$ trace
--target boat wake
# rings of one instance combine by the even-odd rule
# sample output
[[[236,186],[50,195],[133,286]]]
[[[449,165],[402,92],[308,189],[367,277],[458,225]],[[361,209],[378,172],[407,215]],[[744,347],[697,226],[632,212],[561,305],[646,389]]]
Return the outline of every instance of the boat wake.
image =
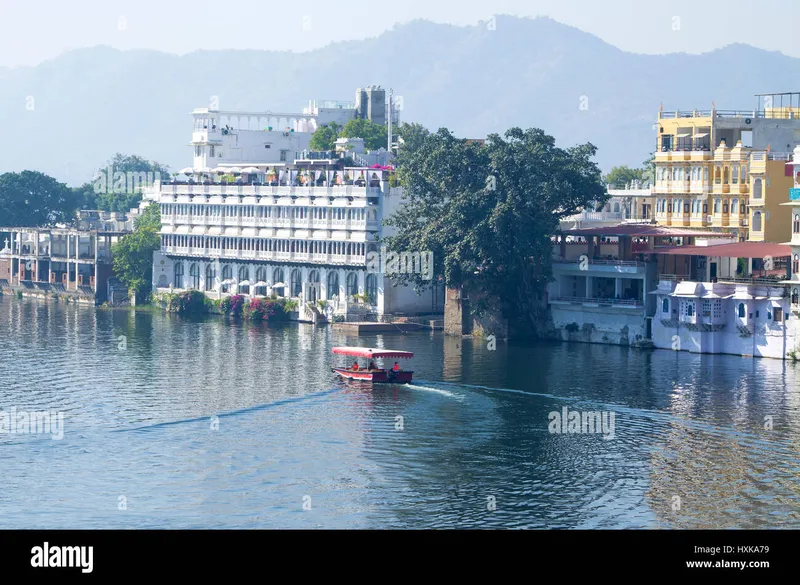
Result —
[[[422,386],[415,384],[405,384],[404,387],[414,390],[419,390],[436,393],[442,395],[461,401],[465,398],[462,396],[446,390],[438,388],[426,386]]]

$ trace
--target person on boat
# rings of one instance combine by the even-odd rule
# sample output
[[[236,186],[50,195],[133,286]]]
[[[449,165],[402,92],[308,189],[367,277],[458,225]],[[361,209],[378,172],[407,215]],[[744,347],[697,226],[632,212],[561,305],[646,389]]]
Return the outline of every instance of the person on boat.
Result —
[[[374,361],[370,361],[369,366],[369,370],[375,370],[377,369],[375,365]]]
[[[398,363],[399,362],[395,362],[393,368],[391,369],[395,372],[397,372],[401,369]]]
[[[357,360],[353,362],[352,369],[354,371],[358,371],[359,368]]]

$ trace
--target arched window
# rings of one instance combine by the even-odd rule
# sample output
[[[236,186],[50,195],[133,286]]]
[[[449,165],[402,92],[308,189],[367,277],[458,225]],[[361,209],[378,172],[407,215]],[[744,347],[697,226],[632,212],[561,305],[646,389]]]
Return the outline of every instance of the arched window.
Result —
[[[730,210],[731,214],[735,214],[738,213],[738,199],[734,199],[731,201],[731,205]]]
[[[726,200],[723,204],[723,214],[728,214],[728,204]]]
[[[215,290],[216,284],[215,280],[216,278],[216,270],[213,264],[207,264],[205,271],[205,290],[210,291]]]
[[[757,231],[757,232],[762,230],[762,219],[761,215],[762,215],[760,211],[755,211],[753,214],[753,231]]]
[[[190,274],[190,288],[195,290],[199,290],[200,286],[200,269],[198,263],[194,263],[190,265],[189,276]]]
[[[267,269],[263,266],[258,266],[255,271],[255,284],[267,281]],[[259,286],[255,286],[253,290],[253,295],[258,295],[265,296],[267,289],[265,285],[261,285]]]
[[[800,215],[796,214],[795,213],[793,220],[793,233],[800,233]]]
[[[687,301],[686,308],[686,315],[690,317],[694,315],[694,309],[695,309],[694,305],[694,301]]]
[[[225,265],[222,269],[221,281],[223,282],[227,281],[231,281],[233,277],[233,271],[231,265]],[[222,284],[221,287],[221,292],[225,293],[229,292],[230,288],[230,284]]]
[[[319,272],[316,270],[311,270],[309,274],[308,281],[308,282],[313,283],[319,283]]]
[[[184,267],[183,262],[177,262],[174,267],[174,284],[175,288],[183,288]]]
[[[273,293],[281,297],[285,296],[285,274],[283,268],[275,268],[273,271],[273,280],[272,278]]]
[[[293,269],[290,276],[290,296],[295,297],[299,297],[302,292],[302,286],[301,273],[299,269]]]
[[[620,205],[618,202],[614,204],[614,211],[615,213],[619,213],[620,211]]]
[[[792,268],[792,276],[795,276],[800,275],[800,257],[796,254],[795,254],[793,259]]]
[[[721,182],[721,170],[718,166],[715,170],[715,184],[720,184]]]
[[[760,178],[756,178],[753,183],[753,199],[762,199],[762,181]]]
[[[737,310],[737,314],[739,318],[745,318],[746,314],[746,308],[744,303],[739,303]]]
[[[358,276],[356,272],[351,272],[347,274],[346,287],[346,294],[350,297],[358,294]]]
[[[792,288],[791,298],[791,302],[793,305],[797,305],[799,300],[800,300],[798,293],[798,289],[794,288],[793,290]]]
[[[248,295],[250,294],[250,269],[246,266],[239,266],[239,291],[241,294]],[[245,282],[248,284],[241,284]]]
[[[669,312],[669,300],[668,298],[664,298],[662,302],[662,312],[668,314]]]
[[[723,177],[723,184],[728,184],[729,182],[729,169],[727,166],[724,168]]]
[[[377,275],[373,273],[366,274],[365,287],[365,292],[371,304],[376,304],[377,300],[378,287],[377,280]]]
[[[339,277],[338,272],[332,270],[328,272],[327,283],[327,296],[328,300],[337,298],[339,293]]]

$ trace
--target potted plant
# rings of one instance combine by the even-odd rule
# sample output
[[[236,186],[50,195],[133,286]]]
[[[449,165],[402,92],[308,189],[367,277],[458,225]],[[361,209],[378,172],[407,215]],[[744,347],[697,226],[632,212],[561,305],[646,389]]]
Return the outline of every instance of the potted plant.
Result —
[[[345,172],[344,175],[344,181],[345,185],[353,185],[353,181],[351,178],[349,173]]]

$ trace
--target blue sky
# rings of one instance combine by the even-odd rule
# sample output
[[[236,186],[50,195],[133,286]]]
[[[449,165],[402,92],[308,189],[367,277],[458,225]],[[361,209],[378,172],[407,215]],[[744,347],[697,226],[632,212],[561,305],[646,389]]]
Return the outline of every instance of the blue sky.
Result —
[[[311,0],[284,3],[267,0],[82,0],[0,0],[0,66],[36,65],[69,49],[105,44],[120,49],[150,49],[180,54],[202,49],[255,49],[306,51],[332,42],[376,36],[398,24],[417,18],[460,25],[473,25],[498,13],[522,16],[547,16],[596,35],[623,50],[642,53],[705,52],[737,41],[800,58],[800,0],[759,4],[750,0],[653,2],[645,0],[402,0],[385,2],[358,0],[342,2]]]

